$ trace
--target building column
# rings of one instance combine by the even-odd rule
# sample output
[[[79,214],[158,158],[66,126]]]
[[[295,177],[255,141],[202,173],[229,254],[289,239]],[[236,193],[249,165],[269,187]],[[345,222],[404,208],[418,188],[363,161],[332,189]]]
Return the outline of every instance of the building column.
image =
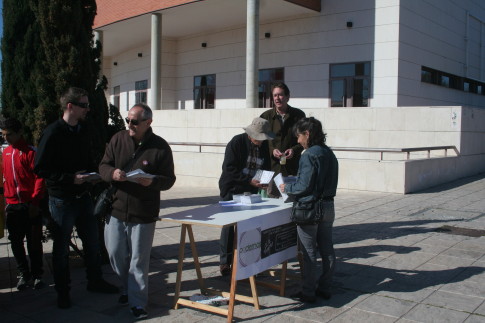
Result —
[[[103,45],[103,31],[97,30],[95,31],[94,32],[94,36],[95,46],[97,46],[97,45],[98,40],[101,45],[101,49]],[[100,65],[99,63],[100,71],[98,77],[98,81],[104,74],[103,67],[103,63],[104,61],[102,51],[100,54]]]
[[[258,76],[259,61],[259,0],[247,0],[247,26],[246,57],[246,108],[258,108],[258,91],[259,75]]]
[[[151,73],[151,90],[150,107],[154,110],[161,110],[161,98],[162,94],[161,83],[161,53],[162,45],[161,47],[162,39],[162,19],[161,14],[156,13],[151,15],[151,67],[150,65]]]

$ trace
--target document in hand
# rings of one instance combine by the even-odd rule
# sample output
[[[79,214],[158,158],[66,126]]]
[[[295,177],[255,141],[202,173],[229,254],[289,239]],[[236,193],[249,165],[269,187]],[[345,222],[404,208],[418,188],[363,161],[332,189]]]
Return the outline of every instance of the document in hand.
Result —
[[[100,175],[99,174],[95,172],[90,172],[92,173],[81,173],[81,175],[86,175],[88,176],[83,179],[88,182],[97,180],[101,179]]]
[[[291,197],[289,197],[287,193],[282,192],[279,186],[284,183],[286,184],[289,183],[293,183],[295,182],[297,177],[293,176],[285,177],[284,178],[280,172],[274,179],[276,186],[280,192],[285,203],[286,202],[291,202]]]
[[[126,174],[127,180],[131,181],[136,182],[136,179],[141,178],[152,178],[156,176],[148,173],[145,173],[142,169],[137,169],[135,170],[130,172]]]
[[[258,180],[260,183],[261,184],[269,184],[269,183],[273,177],[274,173],[273,171],[259,170],[258,170],[253,178],[254,180]]]

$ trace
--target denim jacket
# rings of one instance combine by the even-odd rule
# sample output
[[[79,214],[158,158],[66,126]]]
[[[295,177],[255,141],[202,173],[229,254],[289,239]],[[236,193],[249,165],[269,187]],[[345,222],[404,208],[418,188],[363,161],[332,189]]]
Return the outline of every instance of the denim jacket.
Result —
[[[338,182],[338,162],[332,150],[327,146],[315,145],[303,151],[299,164],[297,179],[295,183],[289,183],[285,185],[285,192],[294,197],[296,202],[305,203],[315,201],[321,198],[331,198],[335,196]]]

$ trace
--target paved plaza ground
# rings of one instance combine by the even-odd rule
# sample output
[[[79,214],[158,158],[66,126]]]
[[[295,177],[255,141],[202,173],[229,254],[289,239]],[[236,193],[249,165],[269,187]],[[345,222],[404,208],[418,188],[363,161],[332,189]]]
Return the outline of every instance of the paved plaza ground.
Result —
[[[485,321],[485,174],[459,180],[417,193],[405,195],[397,194],[339,190],[336,199],[336,220],[334,226],[334,238],[337,260],[332,299],[325,301],[321,298],[313,305],[303,305],[289,298],[279,296],[275,291],[259,287],[261,310],[255,310],[252,306],[237,302],[235,309],[235,321],[262,322],[459,322],[473,323]],[[46,289],[16,291],[15,264],[9,242],[5,237],[0,240],[0,322],[115,322],[120,323],[133,321],[129,308],[117,304],[118,295],[94,294],[86,291],[86,282],[82,259],[73,252],[71,256],[72,299],[73,307],[64,311],[56,307],[56,295],[53,285],[51,260],[52,240],[44,243]],[[177,310],[172,309],[175,284],[180,236],[180,225],[162,221],[157,224],[150,264],[148,322],[226,322],[224,317],[184,307]],[[229,279],[220,277],[218,270],[218,242],[220,229],[208,227],[193,227],[206,286],[228,290]],[[161,194],[163,215],[218,202],[218,190],[214,188],[175,187]],[[199,292],[190,250],[187,244],[182,287],[182,295],[187,297]],[[289,261],[289,278],[286,291],[287,295],[298,290],[300,269],[296,258]],[[104,277],[112,283],[119,284],[109,265],[103,265]],[[238,283],[237,293],[250,295],[249,286],[244,283]],[[263,273],[256,279],[275,282],[275,278]]]

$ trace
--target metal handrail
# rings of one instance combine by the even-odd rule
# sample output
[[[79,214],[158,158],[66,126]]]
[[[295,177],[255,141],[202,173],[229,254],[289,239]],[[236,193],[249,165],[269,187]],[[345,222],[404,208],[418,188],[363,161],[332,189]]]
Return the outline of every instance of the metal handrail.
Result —
[[[438,146],[424,147],[402,148],[375,148],[353,147],[330,147],[332,150],[337,151],[364,152],[376,152],[380,153],[380,160],[383,160],[383,153],[406,153],[407,159],[408,161],[410,158],[410,153],[412,152],[427,151],[427,158],[430,158],[431,151],[438,150],[445,150],[445,157],[449,156],[448,155],[448,150],[454,150],[457,156],[459,152],[455,146]],[[226,147],[227,144],[221,143],[211,143],[189,142],[170,142],[169,145],[192,146],[199,146],[199,152],[202,152],[202,147]]]

